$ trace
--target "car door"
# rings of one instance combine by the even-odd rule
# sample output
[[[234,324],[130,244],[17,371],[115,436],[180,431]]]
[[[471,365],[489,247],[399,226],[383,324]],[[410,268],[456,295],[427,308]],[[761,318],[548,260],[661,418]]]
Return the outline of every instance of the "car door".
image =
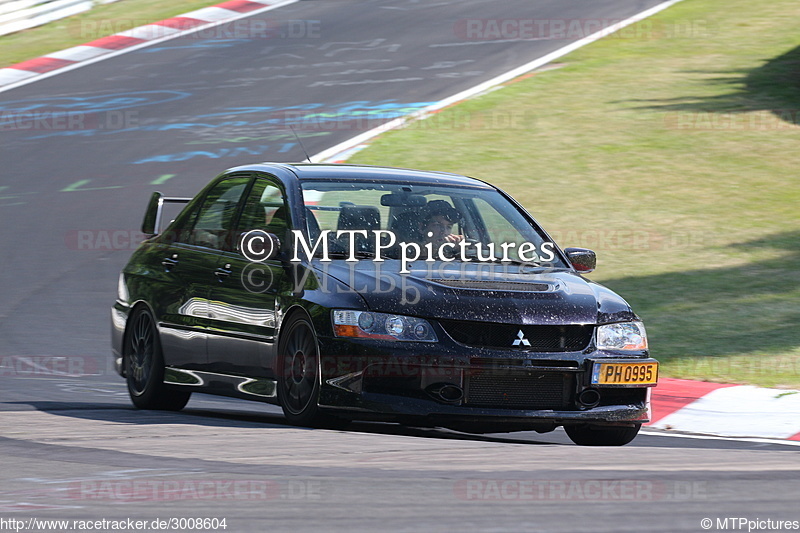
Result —
[[[218,372],[270,378],[274,377],[273,368],[276,334],[277,296],[288,278],[279,258],[262,262],[252,262],[239,253],[237,241],[230,248],[221,252],[217,269],[218,279],[214,284],[211,292],[208,348],[210,367]],[[291,224],[284,191],[278,181],[268,177],[258,176],[250,190],[237,223],[235,232],[237,236],[254,229],[263,230],[275,234],[284,242]]]
[[[251,179],[250,175],[234,175],[222,180],[207,191],[204,198],[190,214],[180,217],[178,226],[171,231],[171,240],[165,239],[165,243],[158,251],[156,268],[161,269],[168,282],[164,289],[159,291],[160,323],[161,342],[166,365],[198,369],[205,368],[208,362],[207,343],[207,334],[209,326],[209,299],[212,286],[217,281],[216,272],[221,251],[229,245],[238,205],[243,198]]]

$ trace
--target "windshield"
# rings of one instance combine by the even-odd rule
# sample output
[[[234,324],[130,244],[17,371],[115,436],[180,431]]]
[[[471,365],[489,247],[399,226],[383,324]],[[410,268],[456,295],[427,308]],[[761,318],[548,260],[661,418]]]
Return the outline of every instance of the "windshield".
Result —
[[[346,256],[359,259],[375,258],[394,259],[409,258],[425,260],[466,261],[512,261],[559,267],[564,266],[555,252],[553,244],[545,240],[535,226],[510,202],[496,190],[490,189],[390,182],[309,181],[302,184],[311,249],[323,237],[331,258]],[[318,257],[323,253],[322,246],[317,246],[314,255]]]

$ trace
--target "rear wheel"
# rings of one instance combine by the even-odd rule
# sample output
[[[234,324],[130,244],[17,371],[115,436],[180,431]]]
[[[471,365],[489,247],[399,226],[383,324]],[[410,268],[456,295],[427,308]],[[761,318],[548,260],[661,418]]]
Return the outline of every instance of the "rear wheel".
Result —
[[[278,357],[278,398],[286,418],[292,424],[310,427],[341,428],[349,422],[321,412],[318,404],[321,384],[319,350],[312,324],[303,315],[295,315],[286,325],[279,340]]]
[[[642,424],[637,424],[633,426],[622,426],[618,427],[612,426],[604,427],[581,425],[570,426],[570,425],[564,427],[567,434],[574,443],[578,445],[589,446],[621,446],[630,443],[637,435]]]
[[[132,314],[123,353],[125,372],[129,394],[134,405],[142,409],[179,411],[186,405],[191,395],[190,392],[179,391],[168,389],[164,383],[164,365],[159,338],[154,318],[146,308],[139,308]]]

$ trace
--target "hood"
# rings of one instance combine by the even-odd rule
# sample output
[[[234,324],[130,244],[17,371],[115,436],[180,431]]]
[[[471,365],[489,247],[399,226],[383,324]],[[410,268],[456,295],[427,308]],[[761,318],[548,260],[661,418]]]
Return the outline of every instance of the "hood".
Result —
[[[614,292],[569,270],[550,270],[521,266],[486,263],[436,262],[416,262],[410,265],[408,274],[400,274],[400,262],[390,260],[379,262],[364,260],[352,264],[340,259],[326,263],[315,260],[312,264],[323,287],[327,276],[345,285],[362,297],[370,310],[427,318],[533,325],[596,324],[637,319],[628,304]]]

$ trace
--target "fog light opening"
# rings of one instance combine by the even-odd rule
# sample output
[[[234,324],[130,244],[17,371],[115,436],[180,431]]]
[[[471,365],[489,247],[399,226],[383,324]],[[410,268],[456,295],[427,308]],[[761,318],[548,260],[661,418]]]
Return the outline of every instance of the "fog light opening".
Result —
[[[581,407],[587,408],[591,408],[595,407],[600,404],[601,397],[600,393],[595,389],[584,389],[578,396],[578,401]]]
[[[428,388],[428,392],[438,399],[448,402],[457,402],[463,399],[464,395],[463,389],[456,385],[448,383],[443,383],[434,385]]]

